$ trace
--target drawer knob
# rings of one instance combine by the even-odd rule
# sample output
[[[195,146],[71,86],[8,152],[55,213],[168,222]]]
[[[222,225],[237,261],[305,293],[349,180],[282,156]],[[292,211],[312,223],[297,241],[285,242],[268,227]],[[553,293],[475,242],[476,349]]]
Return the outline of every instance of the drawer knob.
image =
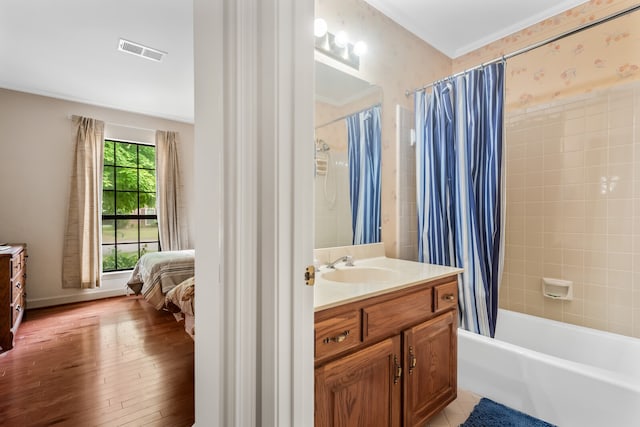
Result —
[[[343,342],[347,337],[350,333],[350,332],[351,331],[347,330],[342,333],[334,337],[328,337],[323,340],[323,344],[328,344],[332,342],[339,343]]]
[[[15,309],[18,313],[22,311],[22,308],[20,304],[18,304]]]
[[[16,284],[16,288],[20,289],[22,287],[20,282],[17,282]]]
[[[443,296],[442,299],[446,301],[454,301],[455,299],[455,295],[453,294],[447,294]]]

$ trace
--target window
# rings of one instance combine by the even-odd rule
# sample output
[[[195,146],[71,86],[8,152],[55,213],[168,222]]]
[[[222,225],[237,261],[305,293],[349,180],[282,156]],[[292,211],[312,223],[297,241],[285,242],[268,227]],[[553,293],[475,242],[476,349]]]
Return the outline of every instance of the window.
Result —
[[[156,208],[155,146],[120,141],[106,140],[104,146],[103,197],[102,206],[102,252],[104,272],[132,269],[141,255],[148,252],[155,252],[159,250],[159,241]]]

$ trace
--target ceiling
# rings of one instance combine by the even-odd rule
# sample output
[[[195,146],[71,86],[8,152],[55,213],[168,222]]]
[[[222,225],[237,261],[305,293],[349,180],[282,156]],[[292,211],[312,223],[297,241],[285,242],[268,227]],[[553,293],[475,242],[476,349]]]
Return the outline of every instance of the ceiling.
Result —
[[[533,1],[511,0],[364,0],[399,24],[450,57],[455,58],[564,11],[588,1],[589,0],[537,0]]]
[[[182,0],[1,0],[0,5],[0,87],[193,123],[194,111],[193,44],[193,1]],[[493,0],[365,0],[400,24],[449,56],[455,57],[586,1],[582,0],[539,0],[533,1]],[[160,63],[118,51],[117,46],[121,37],[168,53]]]

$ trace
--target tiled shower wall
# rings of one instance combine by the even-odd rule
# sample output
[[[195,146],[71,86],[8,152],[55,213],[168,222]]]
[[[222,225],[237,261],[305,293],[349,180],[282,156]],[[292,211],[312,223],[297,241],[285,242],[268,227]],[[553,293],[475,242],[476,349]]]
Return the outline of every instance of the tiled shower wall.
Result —
[[[500,307],[640,338],[640,83],[633,83],[523,110],[507,112],[505,119],[506,135],[507,203],[505,268],[500,291]],[[549,299],[542,295],[542,277],[559,278],[573,281],[574,297],[571,301]]]
[[[415,145],[411,145],[411,135],[414,119],[413,111],[396,104],[396,126],[398,146],[398,186],[397,194],[399,198],[399,207],[398,234],[399,258],[409,260],[417,261],[418,256],[416,188],[416,156]]]

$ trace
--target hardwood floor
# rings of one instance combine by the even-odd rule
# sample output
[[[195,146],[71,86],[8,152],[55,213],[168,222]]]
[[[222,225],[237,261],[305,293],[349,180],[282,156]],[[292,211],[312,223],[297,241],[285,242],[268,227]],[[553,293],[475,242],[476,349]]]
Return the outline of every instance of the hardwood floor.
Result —
[[[7,427],[44,426],[158,426],[175,427],[192,426],[194,422],[194,342],[170,313],[157,311],[140,297],[129,296],[28,311],[18,331],[14,349],[0,355],[0,425]]]

